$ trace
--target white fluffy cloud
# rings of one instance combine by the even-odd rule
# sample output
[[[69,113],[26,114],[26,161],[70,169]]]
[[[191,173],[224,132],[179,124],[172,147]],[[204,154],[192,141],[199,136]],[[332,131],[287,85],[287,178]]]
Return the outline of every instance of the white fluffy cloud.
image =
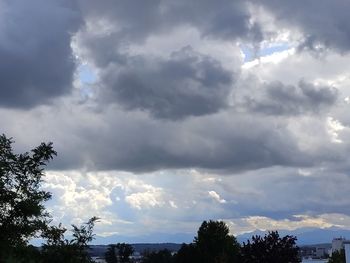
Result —
[[[223,204],[227,202],[226,200],[221,198],[219,194],[214,191],[209,191],[208,193],[211,198],[212,198],[219,203]]]

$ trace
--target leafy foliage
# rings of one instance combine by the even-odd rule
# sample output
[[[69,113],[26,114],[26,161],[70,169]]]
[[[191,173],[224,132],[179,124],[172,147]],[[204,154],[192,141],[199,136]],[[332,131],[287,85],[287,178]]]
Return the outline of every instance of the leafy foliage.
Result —
[[[287,235],[282,238],[279,235],[277,231],[272,231],[263,237],[259,236],[253,236],[251,241],[244,243],[241,249],[243,263],[279,263],[283,262],[288,263],[297,263],[301,262],[301,261],[298,255],[299,248],[296,245],[296,237]]]
[[[110,244],[108,247],[108,248],[105,254],[105,259],[107,263],[118,263],[118,254],[116,250],[117,249],[115,244]]]
[[[296,237],[287,235],[281,238],[277,231],[270,232],[263,237],[259,236],[253,236],[251,241],[245,242],[241,248],[235,237],[229,234],[229,229],[225,223],[221,221],[204,221],[200,227],[193,243],[188,245],[183,244],[176,256],[176,263],[187,263],[202,262],[207,263],[211,262],[216,263],[234,262],[247,263],[299,263],[300,259],[298,255],[299,249],[296,245]]]
[[[334,251],[329,259],[328,263],[345,263],[346,261],[345,257],[345,253],[344,249],[339,250],[341,251]]]
[[[128,244],[124,243],[118,243],[116,246],[116,247],[118,250],[118,255],[121,263],[126,263],[130,262],[130,256],[133,254],[134,250],[132,246]]]
[[[8,139],[5,135],[0,135],[0,234],[0,260],[4,261],[15,254],[26,246],[28,240],[43,230],[49,221],[49,215],[45,210],[43,203],[51,198],[51,194],[40,189],[43,175],[43,168],[53,157],[57,153],[53,150],[52,143],[43,143],[31,151],[20,154],[13,153],[12,145],[13,143],[12,139]]]
[[[178,252],[176,256],[177,262],[185,263],[190,262],[217,263],[235,262],[239,262],[239,244],[234,236],[230,235],[228,226],[222,221],[204,221],[200,227],[195,238],[193,243],[189,245],[183,244],[181,248]]]
[[[131,262],[130,260],[130,256],[132,255],[134,251],[133,247],[129,244],[123,243],[119,243],[117,244],[113,244],[109,245],[109,246],[106,253],[105,254],[105,258],[107,262],[108,263],[126,263]]]
[[[191,263],[198,262],[198,254],[196,246],[193,244],[182,244],[181,248],[180,249],[176,255],[176,262],[179,263]]]
[[[194,241],[194,243],[198,250],[198,254],[201,262],[206,263],[204,262],[213,263],[218,262],[222,263],[229,262],[237,262],[239,254],[239,244],[234,236],[229,234],[229,228],[224,222],[220,221],[214,221],[210,220],[209,222],[205,221],[203,222],[198,231],[197,236]]]
[[[73,239],[71,240],[64,239],[64,234],[67,230],[60,225],[57,227],[53,226],[48,228],[45,232],[43,236],[47,239],[47,243],[43,245],[42,252],[42,263],[58,263],[62,262],[75,263],[87,263],[92,262],[90,257],[87,252],[88,248],[89,248],[88,243],[92,241],[94,237],[93,230],[95,223],[99,218],[93,217],[86,223],[85,223],[79,227],[75,225],[72,225]]]
[[[56,226],[49,226],[51,218],[44,206],[44,202],[51,198],[51,194],[41,189],[41,183],[43,182],[44,168],[49,161],[57,154],[53,149],[52,143],[42,143],[31,151],[20,154],[14,153],[12,148],[13,140],[8,138],[4,135],[0,135],[0,263],[5,262],[28,263],[32,262],[39,263],[53,263],[58,262],[78,263],[92,262],[87,252],[88,244],[94,237],[93,228],[97,218],[93,217],[86,223],[79,227],[72,225],[73,239],[69,241],[63,238],[66,230],[62,225]],[[29,238],[38,237],[39,235],[48,241],[40,250],[28,244]]]
[[[164,249],[157,252],[146,252],[144,255],[142,262],[145,263],[175,263],[175,260],[170,251],[166,249]]]

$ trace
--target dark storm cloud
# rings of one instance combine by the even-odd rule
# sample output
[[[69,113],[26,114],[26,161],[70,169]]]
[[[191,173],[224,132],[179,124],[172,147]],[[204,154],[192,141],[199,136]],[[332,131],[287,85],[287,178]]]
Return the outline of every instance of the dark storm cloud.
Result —
[[[89,1],[80,1],[81,8],[88,17],[97,20],[106,19],[116,26],[122,38],[135,41],[141,40],[150,35],[162,32],[168,32],[175,27],[180,26],[192,26],[198,29],[203,36],[206,36],[233,40],[237,38],[248,39],[255,41],[262,41],[262,32],[259,25],[251,22],[251,15],[248,9],[247,2],[239,0],[234,1],[226,0],[213,1],[207,0],[196,0],[188,1],[184,0],[172,1],[166,0],[136,1],[114,1],[110,0],[102,1]]]
[[[80,1],[80,6],[91,28],[80,32],[78,39],[86,59],[97,67],[100,73],[99,94],[102,103],[117,103],[125,109],[130,110],[140,109],[149,112],[153,117],[157,118],[177,120],[190,116],[198,116],[214,113],[227,107],[229,94],[238,74],[225,69],[218,60],[209,56],[200,54],[194,50],[187,48],[174,52],[167,58],[157,58],[146,55],[140,55],[136,56],[128,52],[130,45],[141,44],[151,36],[168,34],[167,39],[172,37],[170,33],[174,29],[189,27],[197,29],[201,37],[227,41],[235,41],[239,39],[248,39],[254,42],[259,42],[262,38],[262,33],[259,26],[251,21],[251,16],[245,1],[184,1],[144,1],[140,2],[128,1]]]
[[[349,21],[350,5],[350,1],[346,0],[336,0],[332,1],[326,0],[312,1],[314,0],[298,1],[290,1],[268,0],[259,1],[253,0],[258,4],[268,8],[277,19],[277,23],[283,23],[286,27],[297,26],[304,34],[304,41],[300,47],[315,49],[319,44],[342,51],[349,51],[350,47],[350,25]]]
[[[45,103],[50,99],[69,92],[71,88],[75,64],[70,45],[72,34],[77,30],[80,23],[79,15],[76,11],[73,2],[64,0],[50,1],[41,0],[33,1],[25,1],[16,0],[12,1],[0,1],[0,19],[1,23],[0,30],[0,106],[26,108],[35,106],[39,104]]]
[[[259,42],[263,37],[262,31],[259,25],[251,22],[251,16],[246,1],[234,1],[226,0],[214,1],[206,0],[204,1],[197,0],[193,1],[166,1],[167,13],[165,14],[177,23],[189,24],[199,29],[203,36],[206,36],[218,38],[225,40],[233,40],[237,38],[246,39]]]
[[[227,113],[220,113],[179,122],[166,122],[148,117],[142,113],[130,112],[126,114],[110,108],[109,112],[105,112],[102,120],[95,123],[86,124],[73,133],[81,134],[79,138],[71,140],[69,144],[65,143],[64,136],[52,139],[57,143],[60,154],[56,161],[57,168],[76,168],[85,167],[92,170],[122,170],[140,172],[174,168],[199,168],[222,171],[238,171],[255,169],[277,165],[284,166],[305,166],[312,165],[315,161],[312,155],[300,149],[294,136],[286,129],[285,125],[271,119],[264,119]],[[90,114],[91,120],[95,118]]]
[[[285,85],[278,81],[264,84],[258,89],[263,93],[261,94],[257,93],[245,98],[245,107],[253,111],[273,115],[296,115],[310,113],[317,113],[334,105],[337,99],[338,92],[335,88],[327,86],[316,86],[311,83],[308,83],[304,81],[300,81],[297,86],[291,85]]]
[[[248,106],[251,111],[247,113],[235,112],[235,108],[228,107],[228,101],[233,87],[239,89],[236,85],[238,74],[224,67],[219,60],[188,47],[172,53],[159,56],[142,53],[137,55],[128,50],[129,44],[141,44],[149,35],[163,33],[162,37],[171,38],[171,28],[186,26],[198,28],[202,37],[216,37],[233,40],[250,37],[252,32],[259,33],[259,28],[249,22],[251,18],[246,5],[240,1],[166,1],[137,2],[129,1],[80,1],[80,7],[85,16],[86,27],[82,28],[77,36],[78,49],[97,69],[98,98],[93,101],[104,105],[96,105],[101,111],[91,112],[88,105],[75,105],[72,98],[66,98],[65,105],[52,107],[50,114],[33,110],[32,122],[42,124],[41,129],[34,127],[38,134],[48,132],[45,137],[55,142],[62,157],[58,157],[57,168],[80,168],[86,166],[94,169],[142,171],[170,168],[189,168],[194,167],[227,171],[247,170],[273,166],[304,166],[312,165],[322,158],[299,148],[298,139],[287,127],[288,121],[277,115],[318,112],[335,102],[336,92],[328,87],[318,87],[302,82],[297,86],[289,86],[276,82],[260,88],[263,92],[261,97],[251,97]],[[71,37],[79,25],[74,8],[64,2],[42,1],[36,6],[17,2],[8,2],[8,25],[1,24],[1,54],[8,62],[0,62],[2,72],[12,66],[9,77],[1,74],[2,104],[28,106],[37,104],[68,91],[71,84],[74,67],[70,45]],[[269,113],[263,119],[257,112]],[[33,123],[26,123],[23,127],[33,127]],[[15,57],[19,62],[13,64]]]
[[[220,62],[210,57],[199,54],[193,51],[191,47],[186,47],[177,52],[174,52],[169,59],[164,59],[154,60],[141,57],[130,58],[127,64],[121,68],[117,67],[110,67],[102,76],[102,86],[101,93],[105,101],[110,102],[117,102],[128,110],[140,109],[150,112],[154,117],[170,119],[179,119],[189,116],[197,116],[214,113],[226,107],[228,98],[234,82],[235,75],[222,67]]]

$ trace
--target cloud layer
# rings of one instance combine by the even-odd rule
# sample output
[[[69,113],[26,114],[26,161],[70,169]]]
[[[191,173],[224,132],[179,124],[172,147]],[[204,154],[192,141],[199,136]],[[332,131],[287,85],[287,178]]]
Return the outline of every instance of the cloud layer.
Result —
[[[350,118],[348,112],[350,100],[349,52],[349,5],[347,0],[298,2],[269,0],[257,1],[141,1],[67,1],[63,0],[30,2],[0,0],[0,106],[1,132],[15,138],[17,151],[28,150],[42,141],[52,141],[59,154],[50,166],[45,186],[57,196],[48,204],[56,221],[81,222],[87,216],[97,215],[103,218],[97,233],[105,236],[116,234],[130,236],[159,233],[192,234],[201,221],[209,218],[226,220],[234,233],[270,228],[329,227],[333,226],[349,228],[350,224],[338,222],[339,215],[348,218],[350,214],[348,201]]]

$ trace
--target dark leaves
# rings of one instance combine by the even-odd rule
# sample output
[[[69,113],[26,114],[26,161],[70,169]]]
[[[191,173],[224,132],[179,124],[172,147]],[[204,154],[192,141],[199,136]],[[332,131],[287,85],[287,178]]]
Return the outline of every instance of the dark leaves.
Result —
[[[4,135],[0,135],[0,234],[1,232],[0,241],[0,260],[9,251],[15,247],[26,243],[29,238],[34,236],[39,232],[43,230],[43,228],[49,220],[49,216],[43,205],[44,202],[51,198],[51,193],[41,190],[41,182],[44,175],[42,167],[56,155],[51,142],[47,144],[43,143],[34,149],[29,153],[27,152],[19,154],[14,153],[12,147],[13,142],[12,138],[8,138]]]

